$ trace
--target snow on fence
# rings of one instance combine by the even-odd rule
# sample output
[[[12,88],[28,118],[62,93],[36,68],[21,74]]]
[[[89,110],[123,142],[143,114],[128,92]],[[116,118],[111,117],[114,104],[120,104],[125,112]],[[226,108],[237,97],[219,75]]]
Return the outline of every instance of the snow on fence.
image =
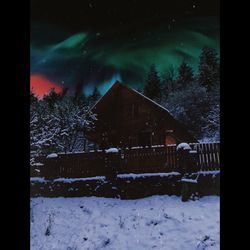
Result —
[[[108,155],[104,152],[97,151],[95,152],[89,152],[65,154],[59,154],[53,158],[39,157],[38,161],[43,163],[43,166],[33,166],[37,171],[31,170],[31,175],[35,172],[41,176],[45,176],[49,178],[58,178],[62,177],[69,178],[73,178],[97,176],[107,175],[111,169],[106,165]],[[155,146],[142,148],[140,147],[129,149],[124,149],[119,151],[112,160],[115,164],[115,170],[117,174],[136,173],[150,173],[178,171],[180,167],[176,147],[176,145],[164,146]],[[220,169],[220,143],[191,143],[190,145],[193,151],[197,151],[197,170],[208,171]]]
[[[160,171],[169,172],[174,171],[178,169],[177,153],[176,149],[176,145],[170,145],[172,146],[153,147],[143,148],[125,149],[121,154],[121,166],[120,171],[124,173],[128,173],[133,172],[131,173],[150,172],[162,172]]]
[[[89,153],[85,153],[65,154],[58,154],[57,158],[44,158],[42,161],[41,157],[39,160],[44,162],[44,166],[40,170],[41,176],[45,176],[49,178],[58,178],[62,177],[71,178],[88,177],[105,175],[105,171],[104,164],[105,153],[101,152],[93,152]]]
[[[190,144],[191,148],[197,151],[198,155],[198,159],[197,163],[199,168],[205,171],[214,170],[220,169],[220,143],[218,142],[214,143],[194,143]]]

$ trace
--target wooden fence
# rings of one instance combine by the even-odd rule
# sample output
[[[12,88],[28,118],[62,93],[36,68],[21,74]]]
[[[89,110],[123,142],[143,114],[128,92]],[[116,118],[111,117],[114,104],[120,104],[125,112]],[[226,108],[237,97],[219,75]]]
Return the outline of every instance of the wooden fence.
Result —
[[[104,161],[105,157],[105,153],[101,152],[92,152],[88,153],[83,152],[83,153],[62,154],[58,154],[58,157],[54,158],[50,158],[40,157],[38,160],[44,164],[44,166],[40,167],[39,171],[43,177],[44,176],[54,178],[64,177],[71,178],[96,176],[101,175],[105,175]]]
[[[191,144],[189,145],[193,148],[192,149],[196,150],[198,155],[197,166],[202,170],[207,171],[212,170],[216,170],[220,169],[220,143],[218,142],[216,143],[197,143]]]
[[[129,149],[122,151],[121,156],[121,162],[120,173],[145,173],[149,172],[153,173],[158,172],[169,172],[174,171],[178,169],[178,165],[176,148],[175,144],[171,146],[160,146],[148,148],[135,148]]]
[[[39,157],[37,160],[45,165],[41,166],[31,167],[31,176],[37,172],[33,169],[37,170],[40,176],[45,176],[49,178],[57,178],[61,177],[70,178],[88,177],[95,176],[102,176],[108,174],[109,170],[106,163],[109,156],[104,152],[97,151],[99,152],[89,152],[65,154],[58,154],[58,157],[54,158]],[[156,146],[141,148],[121,149],[116,156],[116,162],[114,162],[117,173],[148,173],[167,172],[178,171],[181,167],[179,163],[176,145],[167,146],[161,145],[163,146]],[[212,170],[218,170],[220,167],[220,143],[194,143],[190,145],[193,151],[197,151],[196,160],[197,169],[205,171]]]

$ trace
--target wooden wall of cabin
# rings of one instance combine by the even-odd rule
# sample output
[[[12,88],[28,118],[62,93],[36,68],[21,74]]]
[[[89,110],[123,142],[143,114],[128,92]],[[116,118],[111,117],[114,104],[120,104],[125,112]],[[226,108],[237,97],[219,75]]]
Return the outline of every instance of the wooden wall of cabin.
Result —
[[[146,136],[151,136],[150,140],[152,145],[164,144],[165,140],[165,132],[167,129],[171,129],[171,124],[166,119],[162,113],[153,105],[142,97],[143,96],[136,95],[132,92],[124,88],[121,94],[122,98],[121,123],[121,133],[123,136],[122,140],[124,145],[129,146],[140,146],[140,132]],[[136,110],[135,115],[133,112]]]
[[[100,106],[96,112],[97,116],[97,120],[95,123],[95,128],[94,132],[89,135],[92,139],[92,140],[97,142],[101,147],[105,147],[106,148],[112,146],[118,146],[119,142],[119,132],[120,120],[121,100],[120,96],[119,91],[118,91],[114,93],[110,93],[109,97],[106,99],[104,103]]]
[[[186,132],[181,129],[172,116],[168,115],[165,111],[158,108],[150,102],[149,102],[142,96],[138,95],[126,88],[119,88],[109,94],[105,101],[98,109],[97,116],[98,120],[95,125],[96,125],[95,133],[92,134],[92,139],[102,146],[107,147],[111,146],[122,147],[142,146],[142,144],[146,142],[152,145],[161,145],[165,144],[166,140],[167,131],[173,130],[172,137],[178,142],[184,141],[191,142]],[[105,137],[107,141],[104,141]]]

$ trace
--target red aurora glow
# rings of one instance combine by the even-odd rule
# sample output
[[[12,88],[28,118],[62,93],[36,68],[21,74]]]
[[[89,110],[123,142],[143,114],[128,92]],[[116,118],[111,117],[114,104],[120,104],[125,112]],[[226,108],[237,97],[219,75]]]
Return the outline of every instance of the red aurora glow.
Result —
[[[62,91],[62,88],[55,83],[50,80],[43,75],[38,74],[34,74],[30,75],[30,90],[36,94],[40,99],[52,89],[54,88],[55,92],[57,92],[58,93]]]

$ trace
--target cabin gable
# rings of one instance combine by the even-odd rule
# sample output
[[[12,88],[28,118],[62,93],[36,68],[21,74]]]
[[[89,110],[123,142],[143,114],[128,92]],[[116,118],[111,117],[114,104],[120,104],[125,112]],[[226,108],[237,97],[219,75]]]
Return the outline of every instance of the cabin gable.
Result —
[[[117,82],[112,87],[99,101],[92,109],[93,112],[97,114],[97,120],[95,123],[95,128],[93,132],[89,134],[90,138],[102,147],[114,146],[121,147],[143,146],[150,145],[161,145],[167,143],[177,143],[182,141],[191,142],[196,142],[196,139],[175,119],[172,116],[166,109],[134,90]]]

